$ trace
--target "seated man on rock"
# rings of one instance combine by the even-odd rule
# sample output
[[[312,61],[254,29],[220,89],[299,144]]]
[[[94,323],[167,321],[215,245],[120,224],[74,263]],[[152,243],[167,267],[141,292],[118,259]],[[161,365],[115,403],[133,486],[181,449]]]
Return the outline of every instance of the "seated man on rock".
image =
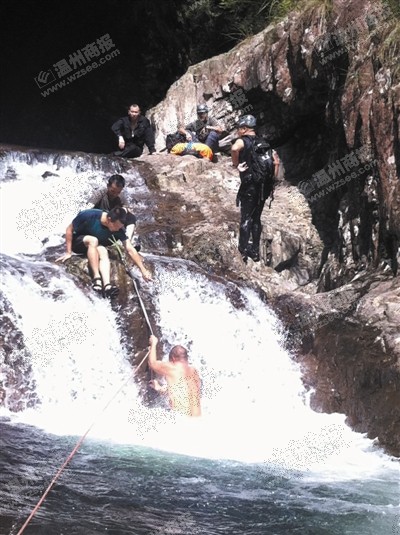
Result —
[[[120,207],[116,207],[109,212],[95,209],[83,210],[76,216],[66,230],[66,254],[56,260],[63,262],[70,258],[73,253],[87,255],[89,266],[92,276],[93,290],[106,297],[115,297],[120,290],[110,282],[110,276],[111,268],[108,253],[106,247],[112,245],[113,240],[121,240],[127,253],[140,270],[144,279],[148,281],[152,280],[150,272],[145,268],[142,258],[133,246],[125,233],[124,228],[126,217],[126,210]]]
[[[111,128],[118,140],[119,151],[114,152],[114,155],[127,158],[136,158],[141,156],[145,145],[148,147],[150,155],[156,152],[155,145],[154,132],[149,120],[145,116],[141,114],[141,110],[138,104],[131,104],[128,108],[128,112],[127,116],[120,118],[113,124]]]
[[[218,151],[218,144],[220,136],[223,131],[222,127],[215,118],[209,116],[209,110],[206,104],[199,104],[197,107],[197,119],[184,127],[180,125],[179,132],[186,136],[186,141],[195,143],[199,142],[208,146],[214,154]]]

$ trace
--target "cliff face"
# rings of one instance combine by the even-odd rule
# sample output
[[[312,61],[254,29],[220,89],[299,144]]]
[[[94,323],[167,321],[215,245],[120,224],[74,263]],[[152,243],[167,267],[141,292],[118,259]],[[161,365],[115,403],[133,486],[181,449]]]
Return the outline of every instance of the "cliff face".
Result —
[[[291,184],[296,184],[310,202],[313,222],[324,244],[320,268],[319,290],[332,289],[351,279],[358,270],[388,264],[395,274],[399,258],[400,228],[400,135],[399,131],[400,83],[396,52],[400,40],[391,11],[378,2],[334,0],[331,12],[323,6],[292,14],[285,20],[248,39],[229,52],[193,66],[170,89],[165,100],[148,113],[156,127],[158,148],[163,149],[165,134],[176,129],[178,122],[186,122],[194,117],[196,102],[207,102],[213,115],[224,123],[228,133],[232,130],[235,121],[242,113],[253,113],[257,118],[260,129],[277,149],[285,168],[285,179]]]

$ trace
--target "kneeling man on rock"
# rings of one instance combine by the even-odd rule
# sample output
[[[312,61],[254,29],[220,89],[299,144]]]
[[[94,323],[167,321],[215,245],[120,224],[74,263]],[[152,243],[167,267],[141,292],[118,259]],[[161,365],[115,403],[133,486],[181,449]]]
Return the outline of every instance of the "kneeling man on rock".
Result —
[[[145,268],[142,258],[133,246],[126,234],[124,229],[127,212],[121,207],[117,207],[108,212],[96,209],[90,209],[81,211],[66,229],[66,254],[56,260],[63,262],[70,258],[73,253],[87,255],[89,266],[92,276],[93,290],[106,297],[115,297],[120,290],[110,282],[110,276],[111,266],[106,246],[111,246],[114,240],[121,240],[127,253],[140,270],[144,279],[148,281],[152,280],[150,272]]]

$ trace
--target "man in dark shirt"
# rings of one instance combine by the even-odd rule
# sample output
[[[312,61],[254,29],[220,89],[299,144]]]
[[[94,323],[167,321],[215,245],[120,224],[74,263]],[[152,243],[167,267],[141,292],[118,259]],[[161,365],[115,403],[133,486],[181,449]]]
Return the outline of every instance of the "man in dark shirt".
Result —
[[[204,104],[197,105],[197,120],[190,123],[184,127],[179,127],[179,132],[185,135],[188,142],[200,142],[210,147],[214,154],[218,151],[218,143],[220,135],[223,131],[223,129],[215,118],[209,117],[208,112],[209,112],[208,107]]]
[[[136,158],[142,155],[145,143],[149,150],[149,154],[156,152],[155,145],[155,138],[153,130],[149,121],[146,117],[141,115],[140,107],[136,104],[131,104],[128,109],[128,115],[119,119],[110,127],[118,139],[118,145],[120,150],[115,152],[113,155],[130,158]]]
[[[126,212],[125,223],[125,232],[128,237],[138,252],[140,249],[140,240],[135,234],[135,227],[137,219],[135,215],[130,212],[124,205],[125,203],[121,196],[122,191],[125,186],[125,180],[123,176],[115,174],[108,179],[107,189],[100,192],[98,194],[91,198],[91,203],[87,204],[94,204],[91,208],[102,210],[107,212],[118,206],[123,208]]]
[[[92,201],[94,204],[93,208],[103,210],[107,212],[114,208],[118,206],[122,206],[123,203],[120,197],[122,191],[125,186],[125,179],[120,175],[116,174],[111,176],[108,180],[107,187],[106,191],[102,191],[98,194],[95,197]]]
[[[66,254],[56,260],[63,262],[71,257],[73,253],[80,254],[86,254],[93,279],[93,290],[107,297],[113,297],[118,294],[119,289],[110,282],[110,261],[106,247],[112,244],[112,240],[121,240],[127,253],[140,270],[144,279],[148,281],[152,280],[150,272],[145,268],[142,258],[133,246],[124,231],[126,212],[122,207],[116,207],[108,213],[104,211],[95,209],[81,211],[66,229]]]

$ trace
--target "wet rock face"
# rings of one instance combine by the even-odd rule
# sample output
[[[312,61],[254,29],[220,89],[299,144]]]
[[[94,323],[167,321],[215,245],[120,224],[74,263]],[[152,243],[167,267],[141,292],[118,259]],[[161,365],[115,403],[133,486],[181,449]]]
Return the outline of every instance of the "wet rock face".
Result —
[[[273,300],[273,305],[287,327],[288,342],[303,371],[303,380],[307,388],[312,388],[311,405],[314,410],[326,412],[338,412],[346,414],[349,425],[357,431],[366,432],[370,438],[374,438],[392,454],[400,456],[400,349],[400,285],[398,279],[389,277],[382,272],[363,276],[333,292],[304,296],[293,294],[282,295]]]
[[[120,341],[125,350],[133,369],[136,371],[135,379],[140,388],[145,403],[151,403],[152,399],[151,392],[146,385],[150,379],[150,373],[146,359],[143,363],[142,361],[146,354],[149,343],[150,332],[139,301],[138,292],[150,317],[154,317],[154,307],[146,289],[141,287],[140,282],[141,278],[138,270],[138,279],[134,281],[127,273],[124,264],[120,262],[120,257],[113,248],[108,248],[111,265],[111,280],[118,285],[119,293],[117,297],[113,298],[110,304],[117,314],[118,328],[121,335]],[[82,286],[83,291],[91,292],[91,280],[88,274],[88,264],[86,258],[74,256],[64,264],[67,272],[73,275],[77,285]],[[152,269],[152,261],[147,261],[148,268]],[[127,266],[130,266],[129,260],[125,260]]]
[[[278,183],[271,208],[265,207],[262,217],[263,228],[261,262],[244,264],[238,251],[239,210],[235,202],[239,179],[237,171],[231,167],[229,156],[221,155],[217,164],[193,158],[158,154],[123,163],[140,171],[140,180],[145,181],[149,191],[140,202],[146,204],[138,221],[137,228],[146,262],[151,270],[165,255],[194,261],[212,277],[221,277],[234,283],[226,286],[226,297],[239,309],[242,305],[236,284],[249,286],[257,290],[277,313],[286,329],[288,347],[302,365],[305,386],[313,388],[312,403],[314,409],[328,412],[339,411],[348,415],[349,424],[373,438],[378,437],[380,444],[393,454],[400,455],[400,428],[397,424],[400,412],[399,370],[400,366],[400,279],[389,269],[355,271],[352,282],[336,279],[337,289],[325,292],[318,291],[322,275],[318,277],[320,261],[325,248],[313,223],[311,210],[297,187],[282,179]],[[149,331],[132,282],[114,250],[110,249],[113,279],[121,290],[112,304],[118,314],[122,342],[134,368],[147,352]],[[73,257],[65,264],[65,268],[83,292],[91,292],[86,259]],[[143,284],[139,292],[151,319],[155,313],[151,285]],[[137,378],[147,403],[154,402],[147,388],[149,373],[144,365]],[[64,252],[64,246],[46,249],[45,258],[51,263]],[[16,325],[5,328],[13,337],[9,345],[12,349],[20,347]],[[34,275],[36,283],[46,289],[48,282],[40,269]],[[16,363],[16,369],[22,378],[30,376]],[[13,404],[15,410],[27,397],[18,397]],[[113,159],[108,165],[116,168],[119,159]],[[4,397],[4,383],[0,388]]]
[[[249,280],[249,268],[252,274],[252,280],[264,284],[267,295],[272,294],[276,291],[292,290],[301,285],[305,285],[315,278],[323,246],[317,232],[312,224],[309,208],[297,188],[281,180],[275,191],[275,198],[270,207],[268,202],[262,215],[263,231],[261,242],[262,268],[252,262],[247,267],[243,262],[237,248],[240,211],[236,204],[236,194],[240,183],[237,170],[232,168],[229,155],[221,155],[217,164],[190,156],[183,157],[164,154],[141,157],[141,170],[148,186],[156,193],[154,220],[138,227],[143,243],[150,245],[151,236],[158,232],[168,233],[168,254],[193,260],[211,273],[229,274],[236,280]],[[154,239],[149,250],[162,254],[166,251],[155,247]],[[268,285],[265,277],[268,272]]]
[[[225,125],[226,134],[231,133],[238,116],[249,112],[257,117],[259,129],[277,150],[284,167],[284,180],[280,182],[271,210],[264,209],[261,250],[262,262],[243,267],[236,250],[239,214],[234,204],[235,177],[229,182],[229,170],[222,157],[217,165],[225,190],[210,180],[209,171],[174,170],[169,181],[164,172],[157,175],[160,188],[178,192],[186,199],[201,199],[209,208],[199,207],[206,217],[196,227],[184,232],[180,254],[225,275],[262,289],[288,328],[288,343],[304,366],[304,383],[314,388],[313,405],[316,410],[345,412],[351,426],[376,438],[392,453],[400,455],[399,343],[400,307],[398,268],[400,257],[400,152],[399,147],[400,83],[397,66],[387,49],[387,37],[393,29],[394,18],[384,3],[358,0],[333,0],[331,12],[324,4],[290,16],[283,21],[246,40],[227,53],[193,66],[169,90],[165,99],[148,113],[156,129],[157,147],[163,149],[165,135],[193,119],[197,102],[207,102],[213,116]],[[209,212],[221,210],[212,220],[218,230],[211,228]],[[348,296],[348,302],[341,299],[342,294]]]
[[[0,406],[4,406],[14,412],[18,412],[30,407],[34,406],[39,402],[35,391],[35,383],[32,377],[32,369],[30,364],[31,356],[25,346],[23,334],[18,326],[18,319],[6,297],[1,292],[0,297],[0,341]]]

